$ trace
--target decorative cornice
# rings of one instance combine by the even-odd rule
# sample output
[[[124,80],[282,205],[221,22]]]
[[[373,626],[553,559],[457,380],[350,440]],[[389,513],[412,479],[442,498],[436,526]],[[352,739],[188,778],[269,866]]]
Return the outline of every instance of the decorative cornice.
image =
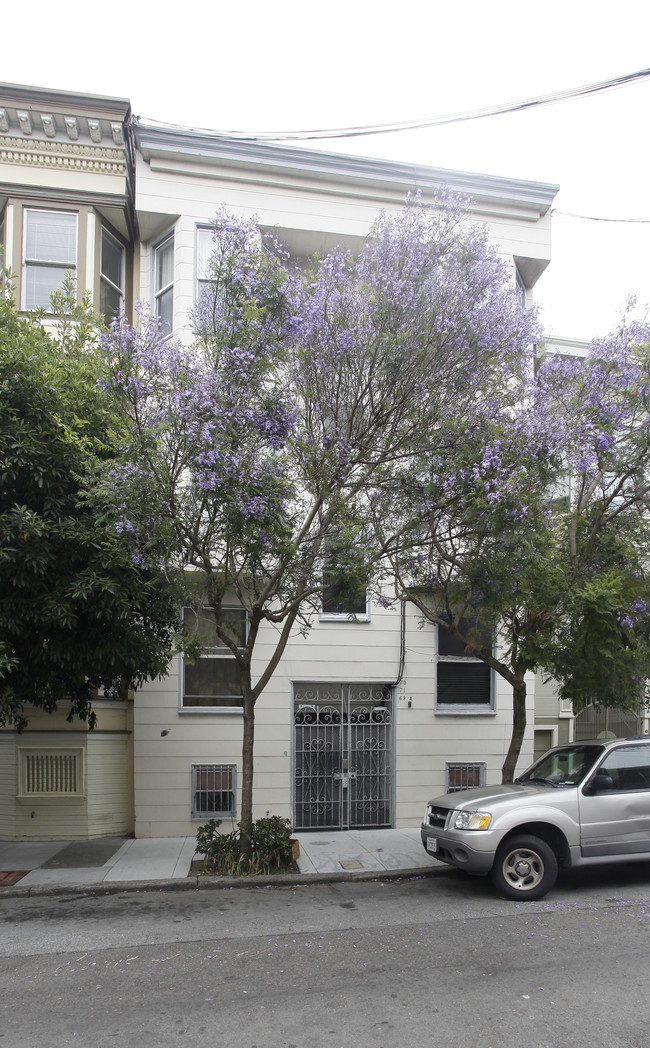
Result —
[[[65,142],[38,140],[32,139],[28,141],[22,138],[3,136],[0,140],[0,158],[3,162],[38,167],[90,171],[97,174],[118,175],[122,177],[126,175],[126,157],[123,149],[94,146]]]

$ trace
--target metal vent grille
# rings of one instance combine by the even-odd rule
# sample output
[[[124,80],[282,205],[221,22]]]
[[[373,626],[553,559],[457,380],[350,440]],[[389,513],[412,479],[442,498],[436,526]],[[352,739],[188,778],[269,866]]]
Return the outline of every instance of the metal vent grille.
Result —
[[[78,755],[74,753],[54,753],[43,752],[24,754],[24,793],[29,794],[76,794],[78,790],[79,771],[78,766]]]

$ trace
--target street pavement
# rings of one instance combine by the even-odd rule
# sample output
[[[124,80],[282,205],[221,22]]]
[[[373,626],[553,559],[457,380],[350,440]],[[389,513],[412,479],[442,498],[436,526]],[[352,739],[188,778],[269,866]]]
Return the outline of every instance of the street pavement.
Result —
[[[108,837],[81,841],[0,841],[0,896],[49,894],[72,889],[76,891],[101,887],[106,891],[118,891],[138,887],[207,887],[224,880],[192,871],[193,860],[197,858],[195,837],[141,838]],[[395,877],[424,875],[446,867],[425,852],[421,843],[419,828],[357,831],[304,832],[293,834],[299,845],[298,872],[280,876],[293,882],[319,880],[353,880],[377,877]],[[264,878],[239,878],[240,883],[273,882],[277,877]]]

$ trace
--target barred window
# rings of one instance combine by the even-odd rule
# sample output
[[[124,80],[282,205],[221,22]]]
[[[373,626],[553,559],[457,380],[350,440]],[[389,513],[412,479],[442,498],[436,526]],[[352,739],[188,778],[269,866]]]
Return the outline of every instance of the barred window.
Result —
[[[486,773],[486,763],[478,762],[476,763],[446,763],[446,788],[447,792],[454,792],[465,789],[477,787],[485,785]]]
[[[192,819],[227,818],[235,820],[236,816],[236,765],[198,764],[192,766]]]

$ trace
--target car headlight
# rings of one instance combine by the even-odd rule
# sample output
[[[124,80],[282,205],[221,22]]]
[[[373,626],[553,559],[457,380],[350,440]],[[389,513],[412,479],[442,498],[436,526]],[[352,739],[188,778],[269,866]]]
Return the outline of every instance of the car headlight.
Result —
[[[464,830],[484,830],[489,828],[491,821],[491,816],[489,813],[477,811],[458,811],[453,824],[455,829]]]

